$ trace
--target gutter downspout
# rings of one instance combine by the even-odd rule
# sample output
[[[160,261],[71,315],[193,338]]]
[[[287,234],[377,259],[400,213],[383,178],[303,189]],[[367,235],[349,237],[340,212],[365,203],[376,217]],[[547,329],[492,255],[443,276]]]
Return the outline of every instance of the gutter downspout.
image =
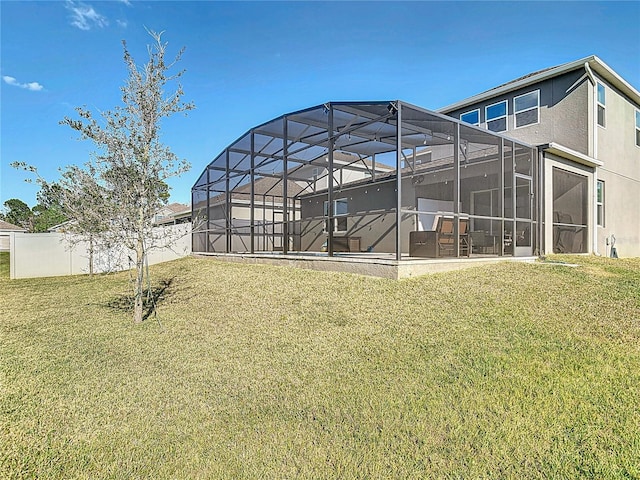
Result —
[[[598,159],[598,136],[597,113],[597,82],[588,62],[585,62],[584,66],[587,75],[592,85],[593,91],[592,113],[593,117],[592,127],[593,129],[592,146],[593,158]],[[594,173],[592,189],[593,190],[592,205],[592,216],[593,226],[592,237],[593,253],[599,256],[598,243],[597,204],[597,193],[598,171],[598,167],[594,167]]]
[[[597,135],[597,111],[595,107],[597,103],[597,82],[588,62],[585,62],[584,66],[587,75],[592,85],[593,89],[594,99],[593,103],[594,107],[592,108],[594,116],[594,126],[592,142],[592,157],[597,159],[598,157],[597,146],[598,148]]]

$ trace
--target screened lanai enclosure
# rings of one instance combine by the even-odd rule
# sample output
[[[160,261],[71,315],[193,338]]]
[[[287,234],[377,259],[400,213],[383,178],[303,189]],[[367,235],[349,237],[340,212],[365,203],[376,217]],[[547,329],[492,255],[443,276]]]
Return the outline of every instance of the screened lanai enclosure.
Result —
[[[220,153],[204,170],[192,188],[193,230],[193,252],[260,254],[267,252],[285,255],[352,256],[406,260],[417,258],[450,258],[482,256],[530,256],[538,250],[540,235],[538,195],[538,154],[535,148],[472,125],[399,101],[375,102],[334,102],[287,114],[251,129]]]

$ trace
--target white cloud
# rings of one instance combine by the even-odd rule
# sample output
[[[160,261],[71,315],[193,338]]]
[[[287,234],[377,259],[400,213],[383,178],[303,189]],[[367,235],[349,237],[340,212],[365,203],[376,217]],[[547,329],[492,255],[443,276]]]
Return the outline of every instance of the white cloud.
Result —
[[[131,6],[131,1],[129,0],[119,0],[119,1],[127,6]]]
[[[43,86],[37,82],[22,83],[18,82],[16,78],[6,75],[1,78],[5,81],[4,82],[10,85],[25,89],[32,91],[39,91],[43,90]]]
[[[106,17],[96,12],[92,6],[79,2],[75,2],[71,0],[67,0],[65,6],[71,13],[71,25],[86,31],[91,29],[92,27],[97,26],[102,28],[108,25],[108,21]]]
[[[126,28],[128,24],[126,20],[123,20],[117,19],[116,22],[118,25],[119,26],[123,28]]]

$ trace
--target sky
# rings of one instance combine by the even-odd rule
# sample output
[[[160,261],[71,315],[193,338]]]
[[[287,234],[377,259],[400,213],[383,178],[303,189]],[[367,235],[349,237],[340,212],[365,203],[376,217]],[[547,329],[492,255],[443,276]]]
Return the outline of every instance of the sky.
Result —
[[[186,116],[178,114],[162,124],[162,142],[193,166],[190,171],[169,182],[172,202],[190,203],[190,188],[210,161],[249,129],[286,113],[333,101],[401,100],[435,110],[531,72],[596,54],[634,87],[640,90],[640,2],[484,2],[388,1],[326,2],[158,1],[114,0],[0,1],[0,205],[15,197],[34,207],[39,186],[25,182],[28,173],[10,167],[11,162],[22,161],[35,166],[47,181],[57,180],[60,167],[87,162],[95,148],[91,142],[78,140],[77,133],[59,123],[66,115],[77,119],[74,107],[85,106],[96,114],[121,104],[120,89],[126,79],[122,40],[140,66],[148,60],[147,47],[152,41],[146,29],[163,33],[171,57],[186,48],[179,67],[187,71],[181,79],[187,101],[193,101],[197,107]]]

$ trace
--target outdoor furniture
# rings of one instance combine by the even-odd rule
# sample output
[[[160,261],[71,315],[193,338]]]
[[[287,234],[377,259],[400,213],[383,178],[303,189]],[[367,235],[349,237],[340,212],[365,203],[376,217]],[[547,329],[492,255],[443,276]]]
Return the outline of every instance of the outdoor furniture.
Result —
[[[496,235],[492,235],[485,231],[474,231],[469,233],[473,253],[493,254],[497,254],[498,241],[497,243],[498,238]]]
[[[360,243],[361,237],[349,236],[333,236],[333,252],[360,252]]]
[[[446,256],[455,256],[455,246],[454,219],[451,217],[439,217],[435,231],[414,231],[410,232],[410,240],[409,244],[410,256],[415,257],[427,257],[436,258]],[[459,223],[459,254],[469,257],[471,252],[468,230],[468,219],[461,219]]]

